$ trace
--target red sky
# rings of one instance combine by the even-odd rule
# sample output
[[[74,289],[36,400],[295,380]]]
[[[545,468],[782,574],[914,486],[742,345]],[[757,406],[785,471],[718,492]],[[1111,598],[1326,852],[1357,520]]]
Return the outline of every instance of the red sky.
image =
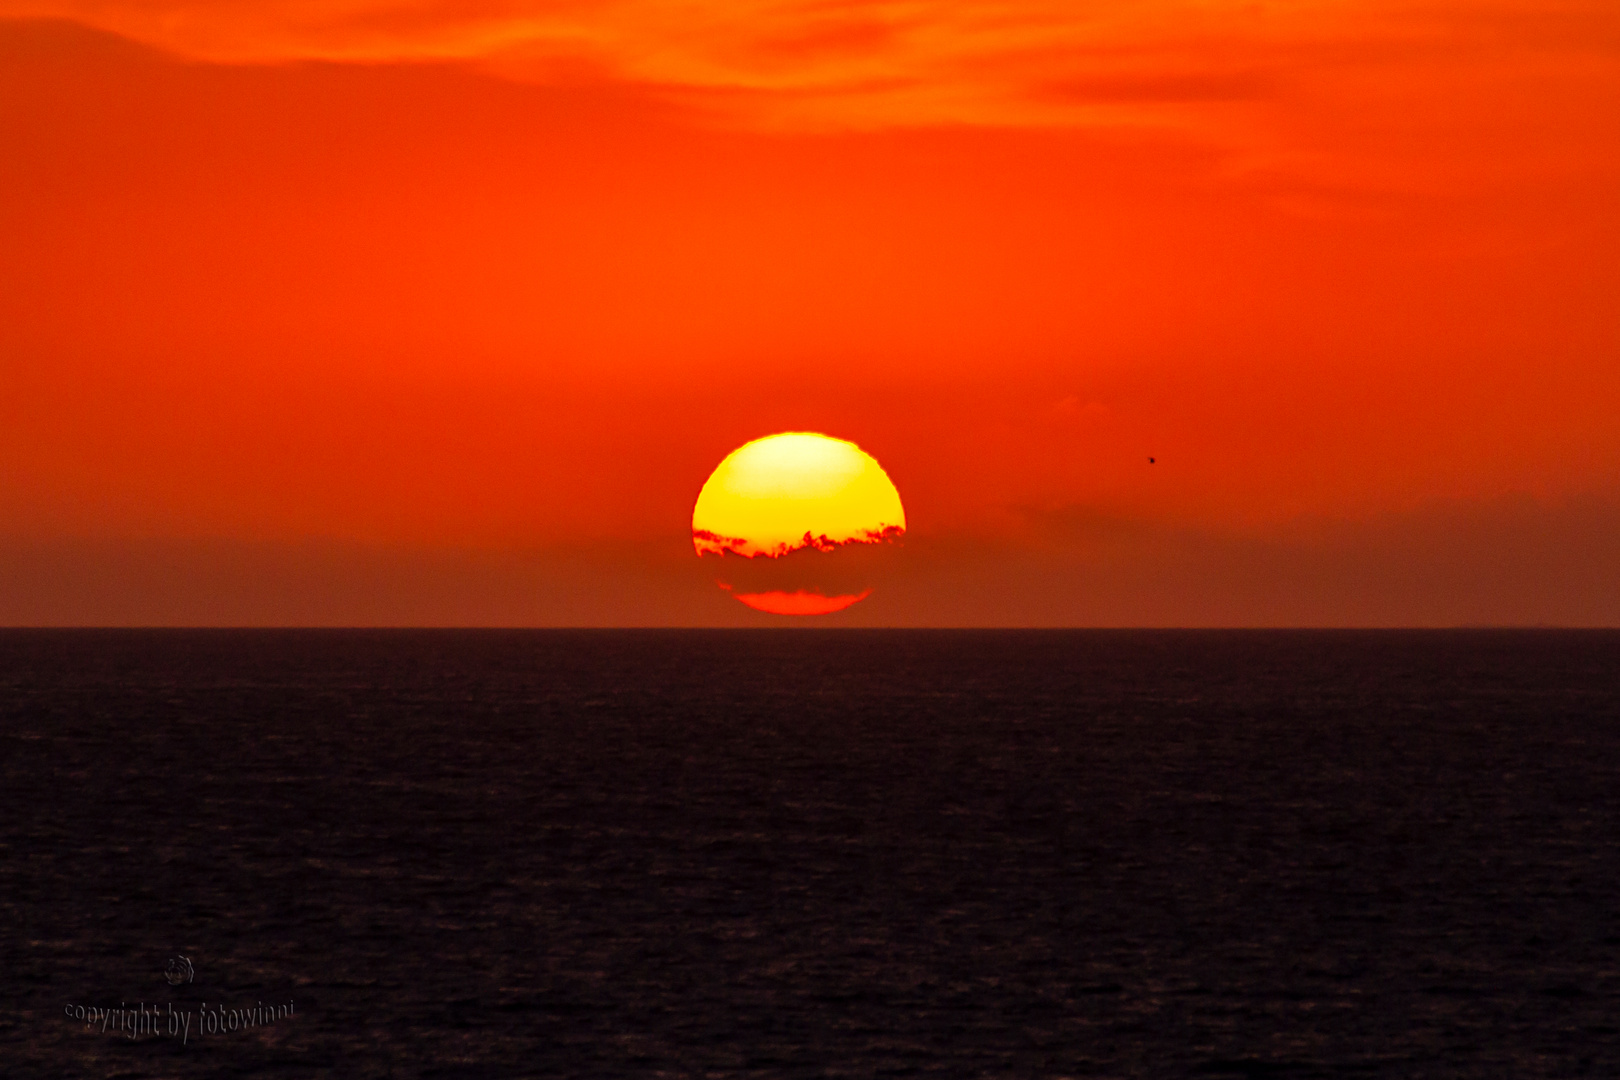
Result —
[[[1620,623],[1620,9],[1609,3],[786,3],[0,2],[0,623],[739,624],[766,622],[706,581],[687,540],[692,501],[711,468],[737,444],[779,430],[817,430],[856,441],[881,461],[902,492],[911,529],[893,580],[828,624],[963,625]]]

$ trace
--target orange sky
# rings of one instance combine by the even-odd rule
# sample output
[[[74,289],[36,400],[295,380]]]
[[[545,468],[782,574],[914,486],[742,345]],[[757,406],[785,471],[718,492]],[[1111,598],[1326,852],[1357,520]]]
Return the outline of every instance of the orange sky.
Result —
[[[704,581],[687,533],[695,493],[727,451],[773,431],[819,429],[875,454],[904,496],[909,529],[894,579],[828,624],[1239,624],[1620,623],[1620,10],[1611,3],[762,3],[0,2],[0,623],[752,624],[765,621]]]

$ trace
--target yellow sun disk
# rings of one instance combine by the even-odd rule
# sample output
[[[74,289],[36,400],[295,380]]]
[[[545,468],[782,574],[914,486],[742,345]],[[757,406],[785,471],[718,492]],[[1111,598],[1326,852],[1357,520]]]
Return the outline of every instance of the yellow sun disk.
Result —
[[[905,529],[905,517],[897,490],[877,462],[853,443],[813,433],[785,433],[750,442],[732,453],[718,466],[700,492],[693,514],[694,543],[700,553],[723,545],[743,555],[772,554],[801,545],[806,534],[837,543],[866,540],[891,529]],[[702,534],[722,539],[708,542]]]

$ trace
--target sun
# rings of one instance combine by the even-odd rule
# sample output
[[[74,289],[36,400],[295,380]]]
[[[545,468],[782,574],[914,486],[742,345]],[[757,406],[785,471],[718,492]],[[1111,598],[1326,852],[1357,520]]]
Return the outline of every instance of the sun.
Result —
[[[897,489],[875,459],[851,442],[815,433],[789,432],[750,441],[726,457],[703,486],[693,512],[694,543],[700,554],[728,552],[749,557],[780,556],[802,547],[826,547],[849,542],[872,542],[884,538],[888,530],[904,531],[905,519]]]
[[[700,557],[717,557],[728,572],[718,583],[749,607],[784,615],[825,614],[847,608],[871,593],[860,577],[872,570],[872,559],[859,553],[889,545],[905,533],[905,514],[897,489],[877,461],[853,442],[811,432],[786,432],[754,440],[727,455],[705,483],[693,508],[693,545]]]

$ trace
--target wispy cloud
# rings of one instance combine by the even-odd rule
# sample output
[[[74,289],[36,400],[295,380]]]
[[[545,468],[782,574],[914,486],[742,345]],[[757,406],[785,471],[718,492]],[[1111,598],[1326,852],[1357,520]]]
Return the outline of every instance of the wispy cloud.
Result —
[[[660,89],[721,114],[765,125],[857,127],[951,123],[1014,125],[1186,125],[1192,112],[1208,128],[1209,113],[1303,93],[1328,94],[1348,83],[1381,86],[1387,95],[1420,93],[1437,79],[1459,89],[1467,73],[1613,67],[1620,42],[1620,8],[1593,0],[1306,0],[1290,4],[1192,0],[961,0],[947,4],[894,0],[421,0],[0,0],[0,16],[69,18],[196,58],[247,62],[476,60],[515,77],[542,79],[583,70]],[[1220,123],[1242,127],[1243,120],[1226,114]]]

